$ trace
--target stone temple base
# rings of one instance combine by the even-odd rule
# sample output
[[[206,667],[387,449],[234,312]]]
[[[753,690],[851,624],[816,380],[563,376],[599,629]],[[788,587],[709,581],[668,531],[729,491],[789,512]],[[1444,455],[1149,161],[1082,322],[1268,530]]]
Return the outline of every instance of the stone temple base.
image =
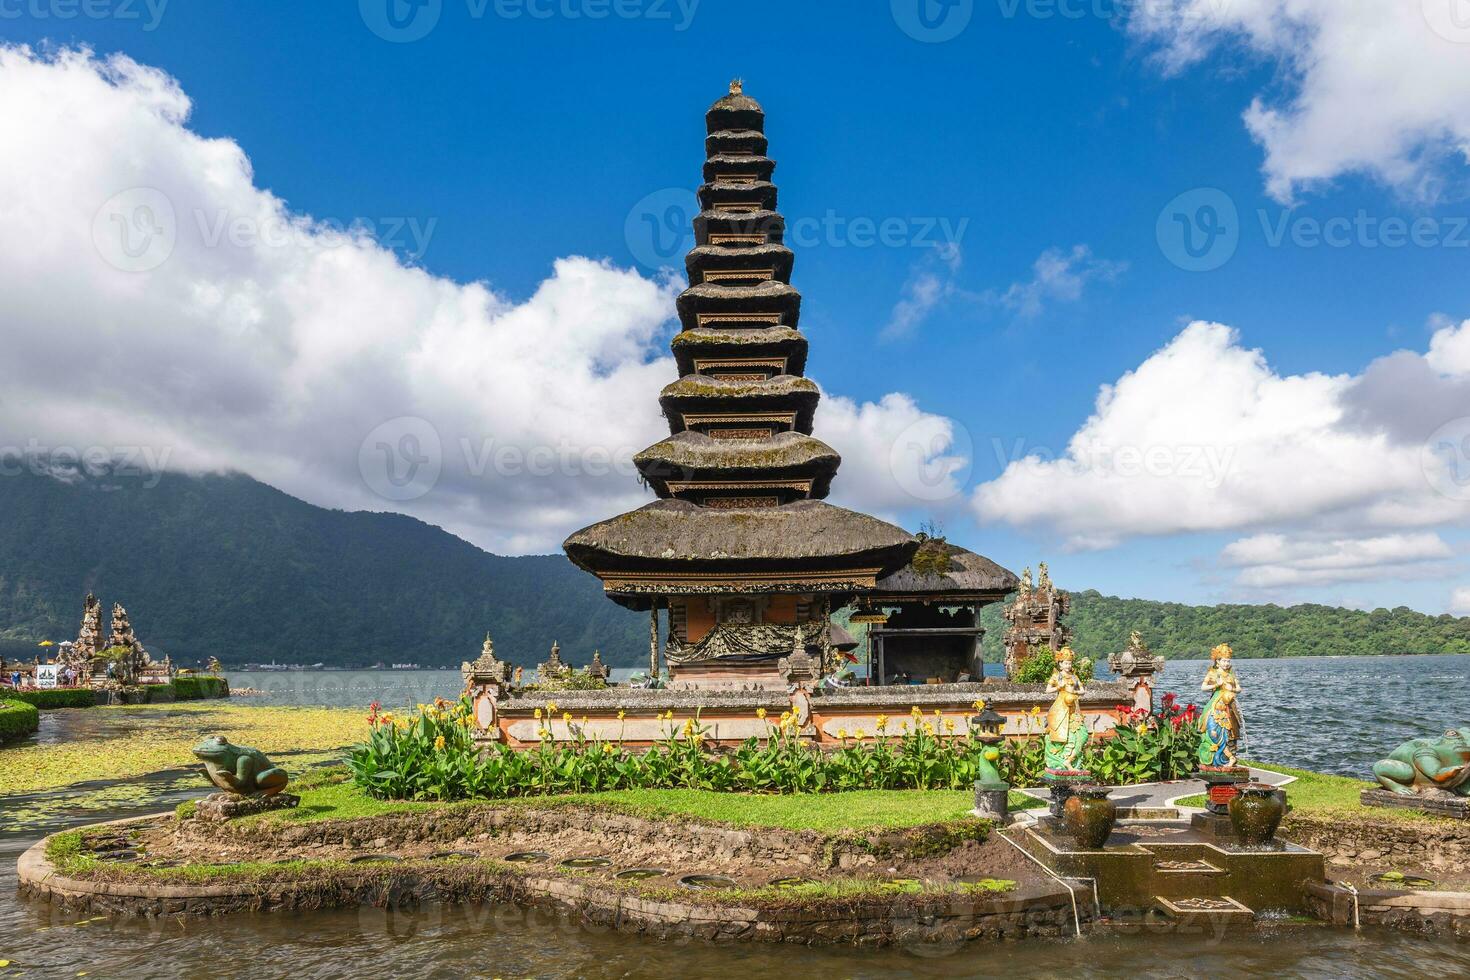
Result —
[[[199,820],[207,822],[219,822],[274,810],[294,808],[299,805],[300,797],[289,793],[280,793],[270,796],[257,795],[247,796],[224,792],[218,792],[205,797],[196,803],[196,813]]]
[[[1470,821],[1470,798],[1459,797],[1449,793],[1439,792],[1407,795],[1395,793],[1386,789],[1379,788],[1361,791],[1360,801],[1364,806],[1407,809],[1434,815]]]

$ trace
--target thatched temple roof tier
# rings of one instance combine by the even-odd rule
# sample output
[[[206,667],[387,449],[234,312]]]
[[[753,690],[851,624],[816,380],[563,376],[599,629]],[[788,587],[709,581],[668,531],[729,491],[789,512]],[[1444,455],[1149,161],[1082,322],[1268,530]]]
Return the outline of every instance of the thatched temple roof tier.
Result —
[[[762,181],[770,181],[776,166],[775,161],[763,155],[727,153],[718,153],[707,158],[703,166],[703,178],[707,183],[732,177],[747,178]]]
[[[768,149],[767,138],[762,132],[750,129],[728,129],[711,133],[705,139],[706,154],[708,158],[724,155],[743,155],[764,156]]]
[[[765,357],[785,359],[785,369],[781,373],[800,376],[804,373],[808,347],[807,339],[796,330],[788,327],[774,327],[762,329],[727,329],[708,327],[686,330],[676,335],[671,344],[681,376],[697,373],[696,361],[705,358]]]
[[[742,247],[697,246],[686,255],[686,270],[690,284],[709,284],[705,273],[721,274],[747,270],[769,273],[769,279],[782,283],[789,283],[794,257],[790,249],[781,244],[770,244]]]
[[[739,244],[780,243],[784,240],[785,221],[778,211],[764,210],[734,213],[708,210],[699,212],[693,220],[693,228],[696,242],[701,245],[712,244]]]
[[[727,322],[734,326],[753,326],[761,321],[760,317],[768,317],[770,326],[798,327],[801,298],[800,293],[786,282],[767,281],[752,285],[721,285],[702,283],[690,287],[680,294],[676,301],[678,315],[685,330]]]
[[[876,579],[905,565],[919,542],[902,529],[878,519],[815,500],[804,500],[776,507],[741,509],[711,509],[678,499],[665,499],[578,531],[566,539],[563,546],[573,563],[601,577],[608,592],[638,594],[733,592],[851,592],[871,588]]]
[[[731,210],[744,211],[774,211],[777,206],[777,190],[774,184],[763,181],[717,181],[702,184],[697,193],[698,202],[702,210],[715,212]]]
[[[841,456],[824,442],[803,433],[784,432],[762,440],[716,439],[699,432],[683,431],[644,450],[634,457],[634,464],[660,497],[672,496],[669,483],[699,483],[716,479],[730,481],[807,479],[812,481],[810,496],[814,499],[826,498],[833,477],[841,463]]]
[[[712,134],[721,131],[734,129],[758,131],[763,131],[763,109],[757,101],[739,91],[733,91],[714,102],[705,114],[707,132]]]
[[[684,416],[694,414],[777,412],[794,413],[791,428],[809,435],[820,392],[815,382],[803,377],[781,375],[758,381],[729,380],[695,374],[685,376],[664,388],[660,395],[659,402],[670,425],[670,433],[677,433],[689,427]]]
[[[873,590],[873,599],[891,598],[897,600],[941,599],[954,602],[971,601],[992,601],[1002,598],[1017,588],[1020,580],[1014,573],[983,556],[954,545],[943,544],[945,553],[935,561],[919,561],[917,557],[906,566],[879,580]],[[928,555],[928,545],[918,553]]]

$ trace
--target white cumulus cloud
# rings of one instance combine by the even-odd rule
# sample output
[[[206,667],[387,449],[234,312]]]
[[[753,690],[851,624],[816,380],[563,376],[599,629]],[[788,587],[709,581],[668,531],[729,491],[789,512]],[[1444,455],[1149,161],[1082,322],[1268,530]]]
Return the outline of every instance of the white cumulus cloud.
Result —
[[[1271,368],[1262,352],[1242,346],[1236,331],[1219,323],[1195,322],[1136,368],[1099,392],[1094,413],[1054,458],[1037,452],[1009,463],[1000,476],[978,488],[972,501],[982,519],[1040,526],[1063,533],[1074,548],[1107,547],[1134,536],[1241,530],[1374,538],[1373,548],[1425,539],[1374,536],[1376,531],[1401,531],[1466,523],[1470,504],[1450,478],[1469,462],[1426,452],[1426,439],[1438,427],[1470,414],[1470,399],[1455,401],[1461,378],[1441,373],[1426,356],[1403,352],[1376,363],[1360,376],[1318,374],[1282,375]],[[1414,361],[1429,380],[1443,386],[1451,400],[1438,405],[1438,414],[1406,424],[1404,400],[1386,397],[1377,367],[1386,361]],[[1455,350],[1467,326],[1440,328],[1430,350]],[[1282,549],[1319,548],[1282,541]],[[1276,538],[1260,538],[1251,545],[1276,544]],[[1439,368],[1455,366],[1437,357]],[[1306,553],[1291,551],[1298,562]]]
[[[1422,532],[1362,538],[1343,538],[1316,540],[1290,537],[1279,533],[1264,533],[1232,542],[1221,551],[1222,564],[1239,570],[1236,584],[1253,589],[1331,585],[1357,581],[1374,581],[1388,578],[1419,579],[1444,575],[1455,553],[1438,534]]]
[[[529,298],[512,299],[483,282],[458,283],[407,262],[372,235],[383,226],[341,230],[292,209],[257,182],[245,150],[230,139],[205,139],[187,128],[191,102],[174,78],[128,59],[66,49],[43,55],[22,47],[0,48],[0,341],[0,451],[130,453],[156,466],[190,472],[237,469],[316,504],[352,509],[397,509],[443,526],[487,548],[510,553],[552,550],[569,530],[648,500],[628,460],[665,432],[655,397],[676,371],[666,352],[677,282],[651,280],[596,258],[561,257]],[[822,420],[850,462],[890,456],[890,436],[929,416],[901,395],[874,403],[828,402]],[[893,475],[857,463],[837,484],[854,504],[894,502]]]
[[[1256,97],[1244,111],[1245,125],[1265,150],[1264,170],[1270,194],[1286,202],[1299,190],[1350,173],[1363,173],[1413,197],[1433,197],[1446,178],[1463,180],[1463,166],[1470,151],[1470,24],[1463,0],[1152,0],[1130,6],[1129,30],[1155,48],[1168,71],[1180,73],[1219,51],[1232,63],[1243,50],[1278,64],[1278,85]]]

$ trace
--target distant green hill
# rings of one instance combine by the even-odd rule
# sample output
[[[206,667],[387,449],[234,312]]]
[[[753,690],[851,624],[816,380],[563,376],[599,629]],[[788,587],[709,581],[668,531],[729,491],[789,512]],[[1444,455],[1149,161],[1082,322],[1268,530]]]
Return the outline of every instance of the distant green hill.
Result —
[[[1099,658],[1125,648],[1131,630],[1138,629],[1155,652],[1170,658],[1201,658],[1220,642],[1229,643],[1238,658],[1268,658],[1346,655],[1415,654],[1470,654],[1470,618],[1443,615],[1434,617],[1403,607],[1365,611],[1311,604],[1284,607],[1273,605],[1244,605],[1193,606],[1176,603],[1110,597],[1090,590],[1073,594],[1072,611],[1067,620],[1075,634],[1074,647],[1083,655]],[[984,641],[987,660],[1001,660],[1004,624],[999,603],[982,610],[982,620],[988,631]]]
[[[572,663],[586,663],[596,646],[611,665],[646,662],[647,620],[605,599],[598,581],[558,555],[510,558],[488,554],[439,528],[400,515],[344,512],[315,507],[244,476],[166,476],[152,488],[135,478],[92,479],[73,484],[28,473],[0,477],[0,636],[5,656],[34,655],[36,640],[75,638],[86,591],[94,591],[104,603],[104,630],[112,602],[123,602],[145,646],[183,661],[218,656],[226,665],[267,660],[347,666],[400,662],[456,666],[475,655],[488,629],[501,657],[532,666],[543,659],[554,638]]]
[[[226,665],[265,660],[347,666],[400,662],[453,666],[474,656],[487,629],[502,657],[529,666],[542,661],[553,638],[573,663],[585,663],[597,647],[611,666],[635,666],[646,662],[647,620],[606,600],[597,581],[559,556],[504,557],[491,555],[436,527],[399,515],[343,512],[315,507],[246,477],[165,475],[155,487],[130,479],[92,479],[70,484],[28,473],[0,476],[0,654],[31,657],[38,639],[74,639],[86,591],[126,606],[145,645],[185,662],[217,655]],[[1196,606],[1106,597],[1091,590],[1075,594],[1071,621],[1079,651],[1092,657],[1123,649],[1130,629],[1140,629],[1155,650],[1172,657],[1200,657],[1218,642],[1230,642],[1242,658],[1395,653],[1470,653],[1470,619],[1428,616],[1402,608],[1369,613],[1323,606]],[[1004,628],[998,603],[984,609],[987,658],[999,661]]]

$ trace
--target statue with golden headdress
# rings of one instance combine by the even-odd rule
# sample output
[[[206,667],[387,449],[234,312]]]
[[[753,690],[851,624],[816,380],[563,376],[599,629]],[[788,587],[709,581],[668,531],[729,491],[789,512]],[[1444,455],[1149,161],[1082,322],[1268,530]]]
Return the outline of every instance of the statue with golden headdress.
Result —
[[[1202,733],[1198,756],[1201,765],[1221,768],[1237,766],[1237,748],[1243,733],[1243,724],[1237,700],[1241,687],[1232,665],[1232,650],[1226,643],[1213,648],[1211,655],[1212,664],[1202,684],[1202,689],[1210,695],[1198,724]]]
[[[1047,683],[1047,692],[1057,695],[1047,715],[1047,729],[1045,739],[1045,762],[1047,769],[1060,772],[1077,771],[1080,765],[1082,754],[1088,740],[1088,733],[1081,705],[1084,689],[1074,670],[1075,657],[1072,650],[1065,647],[1057,653],[1057,666]]]

